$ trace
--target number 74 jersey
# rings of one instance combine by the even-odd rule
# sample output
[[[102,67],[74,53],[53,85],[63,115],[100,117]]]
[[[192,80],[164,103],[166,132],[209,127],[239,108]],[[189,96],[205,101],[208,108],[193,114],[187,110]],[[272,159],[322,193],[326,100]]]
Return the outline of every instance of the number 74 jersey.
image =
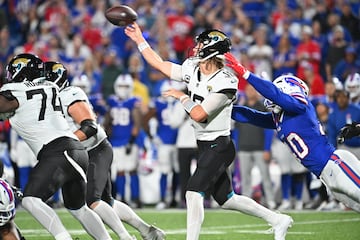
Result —
[[[44,145],[57,138],[66,136],[77,139],[70,129],[70,128],[64,116],[58,94],[59,94],[58,88],[53,82],[45,81],[42,77],[31,81],[17,82],[4,84],[1,89],[1,91],[7,91],[18,100],[19,106],[14,115],[9,119],[11,125],[30,147],[36,156]]]

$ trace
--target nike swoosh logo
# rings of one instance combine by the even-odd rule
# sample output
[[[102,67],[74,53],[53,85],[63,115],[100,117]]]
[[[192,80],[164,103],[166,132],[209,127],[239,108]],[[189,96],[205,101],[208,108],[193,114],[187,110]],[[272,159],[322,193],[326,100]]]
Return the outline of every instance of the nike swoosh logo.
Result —
[[[218,145],[216,144],[211,144],[210,147],[212,148],[214,148]]]

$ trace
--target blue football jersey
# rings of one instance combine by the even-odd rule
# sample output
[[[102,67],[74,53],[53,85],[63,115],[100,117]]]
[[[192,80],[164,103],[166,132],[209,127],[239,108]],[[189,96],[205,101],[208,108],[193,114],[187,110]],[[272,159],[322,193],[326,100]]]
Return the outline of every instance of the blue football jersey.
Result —
[[[263,127],[276,129],[279,139],[288,145],[294,155],[306,168],[317,176],[319,176],[328,161],[335,150],[334,146],[330,144],[317,118],[315,109],[308,99],[303,97],[299,98],[287,94],[282,92],[272,83],[251,74],[247,81],[254,86],[256,90],[266,98],[270,100],[282,108],[281,112],[277,114],[273,112],[261,112],[242,106],[234,106],[232,114],[233,119],[237,121],[251,123]]]
[[[134,120],[132,116],[132,112],[134,108],[138,107],[140,103],[140,99],[136,97],[132,97],[128,99],[124,100],[119,99],[117,96],[113,95],[108,98],[107,102],[112,120],[112,133],[109,140],[114,147],[124,146],[130,141],[132,129],[134,125]]]
[[[162,143],[167,144],[175,144],[176,142],[178,132],[178,128],[172,128],[169,123],[169,118],[173,117],[171,108],[177,103],[175,102],[169,102],[160,97],[155,100],[154,105],[154,106],[156,110],[156,118],[158,122],[157,131],[157,136],[161,139]]]

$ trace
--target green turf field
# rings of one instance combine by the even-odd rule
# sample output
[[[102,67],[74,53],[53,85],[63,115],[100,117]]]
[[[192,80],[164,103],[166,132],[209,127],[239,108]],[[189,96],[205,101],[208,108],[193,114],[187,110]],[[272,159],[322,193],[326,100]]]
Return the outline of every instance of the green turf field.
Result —
[[[293,218],[295,222],[293,226],[289,231],[286,240],[360,240],[360,214],[352,211],[330,212],[302,211],[304,212],[288,212]],[[268,240],[273,239],[273,234],[268,232],[269,226],[261,219],[230,211],[218,210],[205,210],[205,220],[202,229],[200,239],[205,240]],[[186,214],[185,210],[170,210],[156,211],[151,209],[135,210],[143,219],[165,230],[168,240],[184,240],[186,233]],[[52,238],[28,213],[23,210],[18,210],[15,222],[20,228],[27,240],[43,240]],[[70,232],[74,239],[83,240],[89,240],[93,238],[88,236],[77,221],[65,210],[57,210],[64,224]],[[140,235],[132,228],[126,224],[127,228],[131,234],[136,235],[137,239],[141,239]],[[110,230],[113,239],[118,239]]]

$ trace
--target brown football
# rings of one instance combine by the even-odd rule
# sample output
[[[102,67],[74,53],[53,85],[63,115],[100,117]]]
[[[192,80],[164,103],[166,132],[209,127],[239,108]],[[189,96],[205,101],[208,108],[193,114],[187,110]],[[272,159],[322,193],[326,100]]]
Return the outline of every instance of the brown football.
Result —
[[[117,26],[119,26],[123,27],[131,24],[135,21],[137,20],[137,13],[130,7],[126,5],[119,5],[108,8],[105,12],[105,17],[106,17],[108,21]]]

